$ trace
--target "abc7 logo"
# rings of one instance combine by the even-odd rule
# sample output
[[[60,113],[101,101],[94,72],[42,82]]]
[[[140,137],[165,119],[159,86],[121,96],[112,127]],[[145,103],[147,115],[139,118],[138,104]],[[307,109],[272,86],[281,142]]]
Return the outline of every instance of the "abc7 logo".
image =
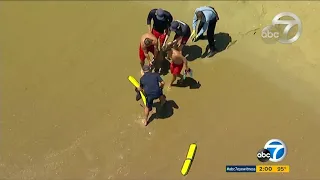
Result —
[[[274,162],[279,162],[283,160],[286,156],[287,152],[287,149],[285,144],[282,140],[278,139],[271,139],[265,144],[264,148],[259,150],[257,153],[257,159],[261,162],[265,162],[269,161]]]
[[[278,14],[274,17],[272,21],[272,25],[267,26],[262,29],[261,34],[262,39],[267,43],[270,44],[278,42],[285,44],[293,43],[294,42],[298,40],[301,35],[302,30],[302,26],[301,21],[298,16],[290,12],[283,12]],[[289,18],[293,20],[286,20],[280,19],[283,17],[291,17]],[[295,29],[292,27],[297,27],[296,30],[290,31],[291,29]]]

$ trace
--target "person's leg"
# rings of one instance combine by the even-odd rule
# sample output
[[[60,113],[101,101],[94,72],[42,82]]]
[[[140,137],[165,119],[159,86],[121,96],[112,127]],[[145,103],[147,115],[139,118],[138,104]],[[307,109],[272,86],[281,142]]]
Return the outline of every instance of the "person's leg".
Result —
[[[168,87],[170,90],[173,84],[177,78],[177,75],[172,74],[172,78],[170,83]]]
[[[152,109],[153,104],[153,100],[155,100],[151,97],[148,97],[147,95],[146,101],[146,105],[144,109],[145,118],[143,123],[144,123],[145,126],[147,126],[148,122],[149,114]]]
[[[183,67],[183,64],[179,65],[177,65],[172,62],[170,65],[170,70],[172,75],[172,79],[170,83],[169,88],[171,88],[171,87],[176,80],[178,76],[179,77],[182,79],[183,77],[183,75],[181,75],[181,71]]]
[[[161,49],[163,45],[165,40],[166,34],[162,33],[159,37],[159,41],[160,43],[159,44]]]
[[[183,68],[183,64],[180,64],[179,66],[178,64],[175,70],[175,74],[180,78],[178,81],[178,83],[182,83],[183,81],[183,74],[182,76],[181,72]]]
[[[214,38],[214,33],[216,25],[217,20],[216,22],[216,20],[213,20],[209,22],[209,26],[207,31],[208,45],[209,43],[210,52],[208,56],[216,51],[215,43]]]
[[[159,38],[161,34],[162,33],[160,33],[157,31],[153,29],[152,28],[152,33],[158,40]]]
[[[173,84],[175,81],[177,77],[178,76],[174,74],[175,70],[175,64],[172,62],[171,61],[170,67],[170,71],[172,75],[172,78],[168,88],[170,89]]]
[[[161,33],[153,29],[152,30],[152,34],[158,39],[158,43],[161,44],[161,39],[160,36],[161,38]],[[161,49],[161,46],[160,47]]]
[[[141,70],[144,65],[145,63],[145,58],[146,58],[143,51],[141,47],[141,46],[140,44],[139,51],[139,55],[141,68]]]
[[[158,57],[160,52],[158,52],[157,57],[155,56],[154,52],[154,48],[150,49],[149,52],[151,52],[153,56],[151,60],[152,63],[150,67],[151,68],[151,72],[152,71],[155,69],[157,61],[158,61],[157,58]]]
[[[161,90],[160,97],[159,98],[161,106],[162,108],[163,106],[166,102],[166,98],[164,94],[163,93],[162,88]]]
[[[143,122],[144,125],[147,126],[148,120],[150,109],[146,106],[144,109],[145,118]]]
[[[163,94],[162,96],[160,96],[159,100],[160,98],[160,103],[162,107],[166,102],[166,98]]]

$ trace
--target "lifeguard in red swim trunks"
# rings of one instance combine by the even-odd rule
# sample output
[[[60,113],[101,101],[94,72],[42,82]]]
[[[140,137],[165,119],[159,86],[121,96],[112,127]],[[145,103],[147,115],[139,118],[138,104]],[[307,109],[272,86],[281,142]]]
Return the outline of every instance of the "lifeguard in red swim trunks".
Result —
[[[153,57],[157,57],[158,53],[158,43],[157,39],[154,35],[150,33],[145,33],[147,34],[142,35],[140,42],[139,50],[139,54],[141,69],[145,64],[145,59],[147,59],[150,66],[151,64],[152,66],[152,60],[149,55],[148,52],[150,52],[155,56]]]

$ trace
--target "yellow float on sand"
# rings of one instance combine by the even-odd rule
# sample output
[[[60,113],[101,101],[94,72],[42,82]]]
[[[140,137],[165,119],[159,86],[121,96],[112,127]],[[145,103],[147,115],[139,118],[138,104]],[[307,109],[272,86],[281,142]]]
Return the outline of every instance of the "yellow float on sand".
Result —
[[[193,143],[194,144],[190,144],[186,159],[183,164],[182,168],[181,169],[181,174],[185,176],[186,175],[187,175],[192,163],[194,156],[196,151],[197,145]]]

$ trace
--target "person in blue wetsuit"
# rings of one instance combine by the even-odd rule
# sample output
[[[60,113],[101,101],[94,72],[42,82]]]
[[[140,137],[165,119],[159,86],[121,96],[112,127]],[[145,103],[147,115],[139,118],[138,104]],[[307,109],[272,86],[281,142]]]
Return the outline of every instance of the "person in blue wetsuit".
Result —
[[[157,99],[160,99],[161,106],[163,106],[164,105],[166,101],[166,97],[164,95],[162,90],[165,84],[165,83],[162,79],[158,73],[151,72],[151,67],[147,65],[143,66],[144,75],[140,78],[140,87],[137,89],[145,94],[146,98],[146,106],[144,110],[145,115],[144,124],[147,127],[149,114],[152,109],[153,105],[153,101]]]

